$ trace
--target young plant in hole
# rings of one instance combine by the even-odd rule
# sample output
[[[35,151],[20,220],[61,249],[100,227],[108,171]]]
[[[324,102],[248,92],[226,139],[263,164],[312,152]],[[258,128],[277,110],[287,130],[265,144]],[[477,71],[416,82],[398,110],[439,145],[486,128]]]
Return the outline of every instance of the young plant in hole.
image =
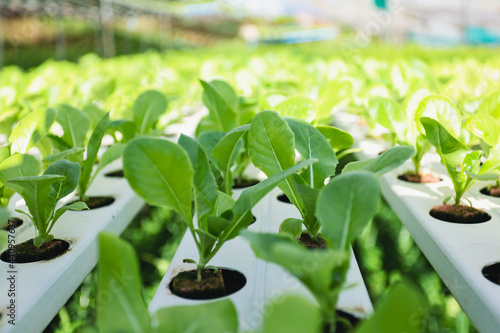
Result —
[[[98,160],[97,156],[100,148],[102,140],[108,128],[110,122],[109,117],[109,113],[104,114],[92,132],[87,142],[87,136],[91,122],[89,116],[84,112],[67,105],[62,105],[58,110],[57,120],[62,127],[64,132],[63,136],[59,137],[54,135],[49,135],[49,138],[58,151],[44,158],[42,162],[49,163],[62,159],[66,159],[80,164],[81,168],[81,173],[77,188],[78,197],[82,201],[90,200],[86,193],[98,173],[108,164],[121,157],[121,156],[126,145],[118,144],[108,147],[102,156],[95,171],[94,166]],[[83,154],[86,149],[86,155],[84,159]]]
[[[426,138],[436,149],[452,181],[454,187],[455,195],[444,199],[443,205],[453,198],[455,207],[458,207],[465,193],[467,192],[477,179],[484,180],[496,179],[497,175],[486,173],[480,173],[481,163],[482,151],[472,151],[468,152],[466,145],[459,139],[461,132],[462,120],[461,115],[453,103],[445,97],[441,96],[430,96],[425,99],[422,102],[416,115],[423,115],[420,119],[420,126],[425,134]],[[433,105],[423,109],[422,105],[426,103],[430,103]],[[469,200],[470,207],[472,205]]]
[[[248,105],[242,97],[238,97],[235,91],[227,82],[220,80],[213,80],[209,82],[200,79],[203,89],[203,101],[210,113],[202,119],[198,125],[196,131],[196,135],[198,139],[203,145],[210,159],[213,163],[214,168],[213,170],[219,183],[219,189],[227,194],[231,194],[234,181],[239,185],[247,184],[250,180],[246,178],[245,171],[250,163],[250,159],[247,148],[247,137],[248,125],[255,114],[253,108],[253,104]],[[221,178],[225,181],[220,182]]]
[[[313,241],[317,241],[321,226],[314,212],[319,192],[325,185],[325,181],[334,175],[338,161],[331,145],[319,130],[306,121],[291,117],[282,118],[279,114],[273,111],[262,111],[254,117],[250,126],[248,142],[250,155],[255,166],[262,170],[267,176],[271,176],[289,167],[295,163],[296,149],[304,159],[317,158],[318,162],[308,165],[306,170],[282,182],[279,187],[300,212],[302,219],[287,218],[280,226],[280,230],[291,234],[296,237],[300,237],[303,224],[306,228],[309,236]],[[361,162],[351,163],[346,166],[347,170],[358,170],[362,169],[373,172],[379,175],[400,165],[414,154],[413,148],[405,146],[399,146],[387,151],[376,159]]]
[[[369,100],[367,108],[367,114],[375,121],[389,131],[392,144],[407,145],[414,147],[416,152],[412,159],[414,167],[414,171],[408,171],[405,178],[410,179],[417,177],[417,179],[422,178],[420,167],[422,158],[431,146],[421,133],[417,129],[417,122],[420,117],[416,118],[416,114],[421,114],[425,112],[425,109],[433,106],[432,99],[426,99],[431,93],[427,88],[421,88],[412,92],[402,105],[392,99],[383,97],[374,97]]]
[[[26,215],[33,221],[35,229],[35,236],[33,240],[34,245],[38,248],[44,243],[51,241],[54,237],[50,232],[61,215],[69,209],[76,210],[88,209],[87,205],[82,202],[78,202],[56,209],[57,203],[64,197],[73,192],[77,185],[80,174],[80,166],[78,163],[65,160],[60,160],[52,164],[39,176],[24,176],[12,177],[5,181],[7,188],[14,190],[25,200],[29,213],[19,210],[15,210]],[[2,168],[2,179],[9,178],[4,176],[15,172],[16,164],[12,164],[9,168]],[[17,162],[21,165],[25,161],[22,159]]]
[[[336,177],[319,191],[315,205],[315,215],[318,223],[322,228],[322,236],[326,241],[329,247],[319,250],[308,250],[285,235],[258,233],[247,231],[242,232],[242,236],[249,240],[257,257],[280,265],[301,281],[312,294],[320,306],[323,324],[327,332],[335,332],[336,322],[336,307],[339,294],[343,287],[349,266],[350,250],[350,245],[363,230],[375,213],[380,197],[380,189],[377,178],[371,173],[363,171],[354,171]]]
[[[253,220],[251,209],[271,190],[285,179],[308,164],[315,161],[308,160],[292,166],[256,185],[244,190],[236,201],[226,194],[218,190],[216,182],[210,168],[208,159],[204,150],[196,140],[181,134],[178,145],[160,138],[148,137],[142,137],[136,138],[129,142],[124,153],[124,172],[127,179],[134,191],[152,205],[169,207],[178,212],[186,223],[198,250],[199,258],[197,262],[191,259],[197,266],[197,281],[201,280],[202,271],[213,257],[227,241],[237,236],[240,230],[247,227]],[[192,208],[193,200],[196,219],[194,219]]]

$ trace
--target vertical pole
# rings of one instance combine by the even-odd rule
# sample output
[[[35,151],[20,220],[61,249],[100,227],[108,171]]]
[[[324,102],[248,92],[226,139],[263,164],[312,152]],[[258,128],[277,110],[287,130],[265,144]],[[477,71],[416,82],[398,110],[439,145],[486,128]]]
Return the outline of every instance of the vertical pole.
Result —
[[[115,46],[115,42],[113,26],[113,7],[112,0],[100,0],[100,12],[101,26],[104,56],[106,58],[114,57],[116,53]]]

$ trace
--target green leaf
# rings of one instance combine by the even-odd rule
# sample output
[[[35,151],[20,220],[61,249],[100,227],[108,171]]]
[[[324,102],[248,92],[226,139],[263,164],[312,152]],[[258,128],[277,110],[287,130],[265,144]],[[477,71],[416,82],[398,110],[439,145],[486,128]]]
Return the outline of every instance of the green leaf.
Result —
[[[83,148],[71,148],[66,150],[46,156],[43,160],[43,163],[52,163],[58,160],[64,159],[72,156],[76,156],[82,154],[86,150]]]
[[[200,133],[197,137],[197,139],[205,151],[210,160],[216,162],[212,155],[213,150],[217,145],[220,141],[226,134],[225,132],[215,131],[209,131],[211,132],[206,132]]]
[[[449,170],[454,170],[462,162],[467,150],[466,146],[447,131],[446,128],[437,121],[431,118],[424,117],[419,120],[424,127],[427,140],[436,148],[436,150],[441,157],[443,163],[447,166]]]
[[[43,237],[39,236],[33,238],[33,243],[35,247],[39,248],[44,242]]]
[[[54,202],[54,206],[62,198],[68,195],[73,192],[77,185],[80,177],[80,165],[76,162],[71,162],[67,160],[59,160],[50,165],[44,172],[43,175],[59,175],[65,177],[60,181],[52,184],[52,190],[49,196]]]
[[[269,177],[282,171],[294,165],[295,159],[295,141],[294,134],[284,119],[277,113],[273,111],[262,111],[255,116],[251,123],[248,135],[248,146],[249,154],[254,165],[265,173]],[[297,199],[290,181],[279,185],[280,189],[285,193],[292,203],[297,204]]]
[[[474,114],[466,120],[466,125],[470,132],[487,143],[491,147],[495,146],[499,143],[500,133],[500,125],[496,119],[488,114]]]
[[[223,172],[224,188],[224,192],[231,195],[231,189],[234,183],[233,180],[233,176],[231,170],[232,165],[238,153],[243,147],[243,137],[248,131],[251,125],[243,125],[232,130],[225,135],[213,149],[212,154],[219,168]]]
[[[5,145],[0,147],[0,164],[5,160],[11,155],[10,150],[10,145]]]
[[[354,143],[353,137],[347,132],[332,126],[321,125],[316,127],[320,132],[328,141],[333,149],[336,150],[347,149],[351,147]]]
[[[300,201],[302,204],[304,211],[303,217],[304,219],[304,224],[309,232],[313,235],[317,235],[320,229],[320,225],[317,220],[315,214],[316,207],[316,203],[320,190],[306,185],[300,182],[302,178],[297,175],[293,175],[293,184]]]
[[[203,102],[209,110],[211,116],[217,125],[218,130],[221,131],[227,132],[233,129],[236,125],[236,112],[229,106],[213,84],[200,79],[203,89]]]
[[[30,113],[21,119],[19,123],[14,127],[9,138],[9,140],[12,144],[11,148],[12,154],[17,153],[25,153],[34,146],[49,133],[51,127],[56,118],[57,112],[55,109],[47,108]]]
[[[79,147],[84,147],[87,133],[90,127],[90,118],[83,112],[79,110],[68,105],[64,104],[58,107],[57,120],[62,127],[64,132],[63,138],[70,146],[74,148]]]
[[[419,120],[423,117],[431,118],[440,123],[449,134],[457,139],[460,134],[462,122],[460,113],[451,100],[446,97],[437,95],[430,95],[421,100],[415,114],[415,119],[418,131],[422,134],[426,134],[423,125]]]
[[[500,170],[500,146],[496,146],[489,150],[489,152],[488,159],[484,162],[480,169],[479,173],[481,174],[490,172],[491,171],[496,170],[496,171]]]
[[[376,177],[378,177],[400,166],[406,161],[415,155],[415,148],[408,146],[395,146],[384,152],[375,158],[365,160],[361,161],[348,163],[342,170],[342,175],[349,172],[361,170],[374,173]]]
[[[500,172],[498,173],[486,173],[480,174],[474,173],[468,170],[465,170],[464,173],[469,177],[475,180],[482,181],[495,181],[499,180],[500,176]]]
[[[109,146],[102,155],[97,168],[94,174],[94,177],[105,167],[114,161],[122,157],[126,146],[125,144],[114,144],[110,146]]]
[[[335,174],[335,171],[338,161],[332,147],[326,139],[314,126],[303,120],[296,118],[285,117],[285,119],[295,136],[295,147],[304,159],[311,159],[315,158],[319,161],[313,164],[312,164],[305,170],[303,178],[310,186],[314,186],[314,188],[322,188],[324,185],[325,179]]]
[[[206,153],[199,143],[193,138],[181,134],[179,140],[179,144],[187,153],[194,171],[194,177],[193,181],[195,193],[195,205],[198,221],[203,221],[207,214],[214,211],[217,199],[218,199],[219,195],[215,179],[211,171]]]
[[[143,135],[147,133],[156,123],[161,115],[164,114],[167,108],[167,101],[164,95],[157,91],[153,90],[149,90],[141,94],[137,99],[134,104],[132,109],[133,113],[133,119],[139,134],[139,135]]]
[[[238,332],[238,316],[235,307],[229,299],[225,299],[213,302],[208,302],[203,304],[186,306],[176,306],[163,308],[159,310],[153,315],[157,324],[154,331],[160,333],[166,332],[171,333],[205,333]]]
[[[274,333],[278,332],[295,333],[302,333],[306,332],[313,333],[317,333],[322,332],[322,318],[318,305],[301,296],[295,295],[286,295],[275,300],[271,300],[273,306],[269,307],[266,313],[262,333]]]
[[[362,171],[357,171],[341,175],[336,177],[320,191],[317,202],[316,213],[317,218],[322,226],[322,234],[333,248],[341,250],[347,249],[351,243],[362,231],[375,214],[380,198],[380,187],[377,180],[373,174]]]
[[[400,283],[393,287],[387,296],[376,306],[374,314],[367,320],[361,322],[359,327],[355,331],[355,333],[377,333],[398,332],[415,333],[422,332],[426,326],[425,321],[427,313],[427,305],[424,298],[421,293],[412,286],[406,283]]]
[[[276,111],[283,117],[288,116],[295,117],[303,119],[308,122],[312,122],[316,116],[316,107],[315,102],[308,98],[304,97],[296,97],[291,97],[280,103],[275,107]]]
[[[91,176],[94,165],[97,159],[98,152],[101,145],[102,139],[109,125],[109,113],[106,113],[97,125],[94,130],[92,134],[88,143],[87,149],[87,153],[86,158],[81,165],[81,176],[79,182],[78,196],[79,195],[81,199],[85,194],[87,190],[90,185]]]
[[[237,236],[238,232],[243,228],[248,226],[253,220],[251,210],[262,198],[286,178],[290,176],[311,162],[311,160],[307,160],[299,163],[262,181],[257,184],[246,189],[242,192],[231,210],[233,218],[233,222],[224,233],[223,241],[231,239]]]
[[[62,214],[64,214],[67,210],[78,211],[84,210],[88,210],[89,208],[85,202],[80,201],[70,204],[71,205],[66,205],[56,210],[54,214],[53,220],[53,224],[60,218]]]
[[[83,109],[83,111],[89,118],[93,127],[99,123],[100,119],[107,113],[94,104],[87,104]]]
[[[20,194],[25,201],[28,208],[31,213],[36,228],[43,234],[47,227],[47,220],[53,209],[52,202],[50,201],[49,194],[53,191],[52,184],[63,181],[65,177],[60,175],[42,175],[38,176],[17,177],[11,179],[6,182],[6,186],[13,189]]]
[[[170,207],[180,214],[188,225],[192,225],[191,200],[191,195],[193,188],[193,178],[194,172],[187,154],[181,147],[176,144],[160,138],[150,137],[138,137],[129,142],[123,154],[124,173],[129,183],[135,192],[150,204],[155,206]]]
[[[96,322],[101,332],[152,332],[150,321],[150,317],[141,293],[142,289],[139,270],[139,266],[137,258],[133,248],[127,243],[114,235],[106,233],[99,233],[98,287],[96,301]]]
[[[294,239],[301,236],[302,232],[302,227],[303,221],[299,219],[293,218],[287,218],[280,224],[279,233],[287,235]]]
[[[0,178],[1,182],[5,184],[8,180],[17,177],[32,176],[36,176],[40,174],[42,170],[41,163],[37,158],[32,155],[28,154],[16,154],[9,157],[0,164]]]
[[[500,118],[500,92],[497,92],[484,100],[479,107],[477,111],[477,114],[486,114],[490,115],[495,118],[498,119]]]
[[[211,80],[210,83],[211,84],[215,87],[217,91],[224,100],[226,103],[232,110],[237,111],[239,104],[238,96],[231,85],[225,81],[218,79],[214,79],[216,80]]]
[[[405,123],[406,121],[406,114],[400,104],[391,99],[377,96],[370,99],[368,106],[368,113],[375,121],[396,135],[399,141],[404,141],[405,135],[405,131],[407,127]]]

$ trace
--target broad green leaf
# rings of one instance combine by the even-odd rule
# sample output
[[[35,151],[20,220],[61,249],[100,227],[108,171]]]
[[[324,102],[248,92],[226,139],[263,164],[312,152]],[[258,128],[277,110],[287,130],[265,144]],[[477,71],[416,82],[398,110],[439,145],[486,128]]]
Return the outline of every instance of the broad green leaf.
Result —
[[[230,333],[238,331],[238,316],[235,308],[232,302],[228,299],[208,302],[199,305],[181,306],[166,307],[159,310],[153,315],[157,324],[154,331],[160,333],[166,332],[171,333],[218,333],[225,332]]]
[[[337,106],[341,105],[342,102],[350,97],[352,89],[352,83],[346,81],[342,82],[335,81],[328,84],[321,89],[318,100],[317,107],[318,111],[316,116],[316,120],[321,123],[330,123],[332,113]]]
[[[302,168],[311,163],[311,160],[306,160],[301,162],[262,181],[257,184],[246,189],[242,192],[230,211],[232,213],[233,219],[232,223],[227,230],[224,231],[224,241],[234,238],[242,228],[246,227],[253,221],[251,210],[261,199],[286,178],[290,176]]]
[[[63,181],[65,177],[60,175],[43,175],[39,176],[32,176],[12,178],[6,182],[6,186],[18,192],[25,201],[34,220],[35,225],[39,230],[44,227],[37,224],[39,223],[46,223],[49,213],[53,208],[52,203],[50,203],[49,194],[52,190],[52,184]]]
[[[403,108],[409,123],[415,123],[415,114],[419,106],[421,101],[426,97],[432,95],[431,91],[424,87],[425,88],[420,88],[410,93],[403,103]]]
[[[431,95],[424,98],[420,103],[415,114],[415,118],[418,131],[423,134],[426,134],[423,125],[419,120],[423,117],[431,118],[440,123],[446,130],[449,134],[457,139],[460,134],[462,122],[460,113],[451,100],[446,97],[437,95]]]
[[[354,171],[361,170],[374,173],[376,177],[378,177],[400,166],[406,161],[415,155],[415,148],[408,146],[395,146],[384,152],[375,158],[362,161],[349,163],[343,168],[342,172],[343,174]]]
[[[3,145],[5,146],[0,147],[0,164],[5,160],[11,155],[10,150],[10,145]]]
[[[228,105],[224,99],[220,94],[215,86],[210,83],[200,79],[203,89],[203,102],[209,110],[211,116],[216,123],[219,131],[227,132],[233,129],[236,125],[236,112]]]
[[[219,195],[215,179],[210,169],[208,158],[204,150],[196,140],[182,134],[179,139],[179,144],[187,153],[194,171],[194,177],[193,181],[196,198],[195,205],[198,221],[203,221],[206,214],[215,210],[215,206]]]
[[[275,108],[278,113],[283,117],[288,116],[295,117],[303,119],[308,122],[312,122],[316,116],[316,107],[315,103],[311,99],[304,97],[291,97],[278,104]]]
[[[129,142],[123,154],[124,173],[129,183],[135,192],[150,204],[155,206],[170,207],[179,213],[185,220],[188,225],[192,225],[191,200],[191,195],[193,188],[193,176],[194,172],[187,154],[181,147],[176,144],[160,138],[150,137],[138,137]]]
[[[232,110],[237,111],[239,104],[238,96],[231,85],[225,81],[218,79],[214,79],[216,80],[211,80],[210,83],[211,84],[215,87],[220,95],[224,100],[226,103]]]
[[[215,159],[213,159],[212,154],[213,150],[217,145],[220,141],[226,134],[225,132],[215,131],[212,131],[208,132],[204,132],[199,134],[197,138],[197,139],[205,151],[210,160],[212,160],[216,163]]]
[[[500,176],[500,172],[497,171],[496,173],[490,172],[492,173],[484,173],[480,174],[474,173],[468,170],[465,170],[464,173],[469,177],[475,180],[482,181],[495,181],[499,180]]]
[[[354,143],[353,137],[347,132],[332,126],[322,125],[316,127],[320,132],[328,141],[334,150],[349,149]]]
[[[97,125],[94,130],[92,134],[88,143],[87,150],[86,158],[81,165],[81,176],[79,182],[79,186],[78,195],[82,198],[85,194],[89,186],[93,167],[97,159],[97,156],[102,140],[109,125],[109,113],[106,113]]]
[[[333,286],[334,279],[338,277],[333,271],[339,268],[345,267],[348,254],[343,251],[335,251],[328,249],[312,251],[294,241],[288,236],[277,234],[256,233],[248,231],[241,232],[241,236],[249,241],[256,256],[264,260],[278,264],[295,276],[310,290],[319,301],[324,297],[328,297],[328,293]],[[339,280],[334,282],[342,284]]]
[[[248,146],[249,154],[254,165],[265,173],[269,177],[282,171],[294,165],[295,157],[295,141],[294,134],[285,120],[277,113],[273,111],[262,111],[255,116],[251,123],[248,135]],[[287,182],[279,185],[280,189],[285,193],[292,203],[297,204],[297,199],[289,180]]]
[[[489,153],[488,158],[483,164],[479,172],[480,174],[487,173],[493,170],[500,170],[500,146],[496,146],[489,150]]]
[[[400,104],[391,99],[382,97],[374,97],[370,99],[368,106],[368,113],[376,122],[387,129],[392,133],[394,133],[400,142],[404,141],[406,125],[406,114]]]
[[[223,192],[219,191],[215,207],[215,215],[217,216],[221,216],[225,211],[229,210],[234,206],[235,202],[235,200],[230,196]]]
[[[478,114],[486,114],[490,115],[495,118],[498,119],[500,118],[500,92],[497,92],[484,100],[479,107],[477,111]]]
[[[75,190],[79,180],[80,176],[80,165],[76,162],[71,162],[67,160],[59,160],[50,165],[44,172],[43,175],[58,175],[66,177],[58,182],[52,184],[52,189],[49,195],[49,199],[53,200],[53,207],[62,198],[68,195]]]
[[[164,95],[156,90],[150,90],[143,93],[138,97],[133,106],[132,113],[133,111],[133,119],[137,130],[140,136],[147,133],[158,120],[161,115],[164,114],[167,108],[167,101]]]
[[[300,183],[299,181],[301,177],[297,175],[293,175],[293,183],[300,201],[302,204],[304,211],[304,224],[309,232],[314,235],[315,235],[319,232],[320,226],[316,218],[315,213],[316,207],[316,203],[320,190]]]
[[[271,299],[273,306],[269,307],[265,317],[262,332],[267,333],[285,332],[288,333],[302,333],[306,332],[311,333],[318,333],[322,332],[322,318],[318,305],[303,297],[304,296],[286,295],[274,301]]]
[[[105,233],[99,233],[98,285],[96,301],[96,322],[101,332],[139,332],[143,333],[152,332],[150,317],[146,307],[145,302],[142,296],[142,289],[138,261],[133,248],[126,242],[111,234]]]
[[[499,143],[500,133],[500,125],[498,122],[498,120],[488,114],[482,114],[478,113],[473,115],[466,120],[466,125],[469,131],[487,143],[491,147],[495,146]]]
[[[212,150],[212,154],[219,168],[223,172],[224,184],[224,191],[229,194],[231,193],[231,189],[233,185],[233,176],[231,171],[231,167],[237,154],[238,154],[239,150],[243,148],[243,137],[248,131],[251,126],[247,124],[236,128],[227,133]]]
[[[293,238],[294,239],[301,236],[302,230],[303,221],[299,219],[293,218],[287,218],[280,224],[279,233],[287,235]]]
[[[376,178],[373,174],[362,171],[357,171],[337,176],[320,191],[317,202],[316,215],[322,226],[322,234],[333,248],[341,250],[347,249],[354,240],[362,231],[375,214],[380,198],[380,187]]]
[[[56,150],[62,151],[72,149],[71,145],[60,137],[50,133],[49,133],[44,137],[49,141],[51,145],[55,147]]]
[[[69,157],[76,156],[82,154],[86,150],[83,148],[71,148],[66,150],[46,156],[43,160],[43,163],[52,163],[58,160],[64,159]]]
[[[53,217],[53,224],[57,222],[57,221],[61,216],[63,214],[68,210],[78,211],[87,209],[88,210],[89,208],[85,202],[80,201],[70,204],[71,205],[66,205],[56,210]]]
[[[81,147],[85,147],[85,141],[87,133],[90,127],[90,118],[83,112],[79,110],[68,105],[62,104],[64,105],[59,106],[57,114],[57,120],[62,127],[65,134],[61,137],[73,148]]]
[[[49,108],[42,109],[30,113],[21,119],[19,123],[14,127],[9,138],[9,140],[12,144],[11,148],[12,154],[17,153],[25,153],[34,146],[49,133],[51,127],[56,118],[57,112],[55,109]]]
[[[306,182],[315,188],[322,188],[324,185],[325,179],[335,174],[335,171],[338,161],[332,147],[326,139],[314,126],[303,120],[296,118],[286,117],[285,119],[295,136],[295,147],[304,159],[311,159],[315,158],[319,161],[310,165],[306,170],[303,177]]]
[[[88,116],[91,121],[91,123],[93,127],[99,123],[99,122],[105,114],[106,112],[104,111],[94,104],[89,104],[84,107],[82,111]]]
[[[467,150],[466,146],[447,131],[445,127],[435,120],[427,117],[420,118],[420,121],[424,128],[427,140],[436,148],[436,150],[443,160],[442,162],[449,167],[449,171],[455,168],[463,161],[463,159]]]
[[[400,283],[393,287],[389,293],[375,308],[375,313],[367,320],[361,322],[359,327],[355,331],[355,333],[378,333],[397,332],[416,333],[423,332],[426,326],[425,321],[427,314],[427,305],[425,300],[421,293],[412,286],[406,283]]]
[[[16,177],[35,176],[40,175],[42,167],[40,162],[37,158],[32,155],[28,154],[16,154],[9,157],[0,164],[0,181],[5,184],[8,180]]]

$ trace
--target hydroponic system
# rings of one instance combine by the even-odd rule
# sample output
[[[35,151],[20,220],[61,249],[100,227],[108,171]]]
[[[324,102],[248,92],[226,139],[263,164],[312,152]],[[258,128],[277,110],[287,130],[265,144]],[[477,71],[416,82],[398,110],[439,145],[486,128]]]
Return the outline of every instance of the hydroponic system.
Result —
[[[0,4],[0,263],[0,332],[263,332],[395,332],[500,332],[500,85],[500,6],[492,1],[450,3],[446,1],[278,1],[272,6],[260,1],[73,1],[7,1]]]

